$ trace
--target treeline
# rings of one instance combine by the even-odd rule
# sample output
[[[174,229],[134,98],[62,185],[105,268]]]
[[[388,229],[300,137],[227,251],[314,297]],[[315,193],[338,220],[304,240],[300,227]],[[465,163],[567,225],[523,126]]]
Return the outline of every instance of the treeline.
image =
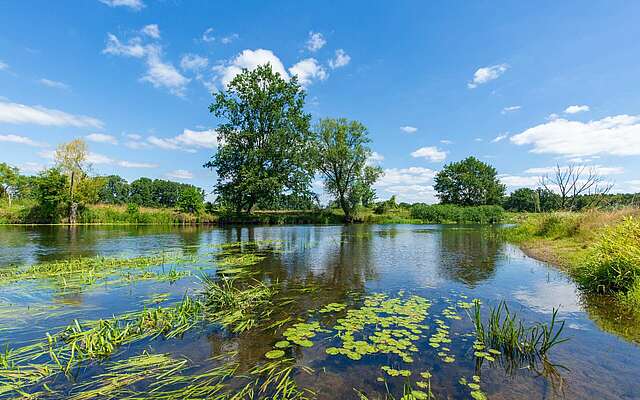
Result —
[[[0,162],[0,198],[4,198],[9,208],[16,203],[20,203],[19,215],[11,219],[21,222],[32,223],[56,223],[66,219],[69,223],[82,222],[154,222],[149,219],[158,217],[139,212],[141,207],[173,209],[185,213],[197,214],[203,212],[206,207],[204,200],[204,190],[193,185],[158,179],[140,178],[130,183],[118,175],[104,176],[91,176],[87,173],[88,167],[83,165],[86,158],[86,145],[81,141],[77,140],[61,145],[56,152],[56,165],[33,176],[21,174],[18,168]],[[98,215],[107,216],[107,210],[90,210],[87,206],[96,204],[127,205],[127,211],[121,215],[109,215],[108,221],[99,220]],[[163,222],[171,220],[170,214],[159,213]],[[65,160],[75,160],[68,165]],[[112,214],[118,213],[115,209]]]
[[[521,188],[516,190],[504,198],[502,202],[503,207],[509,211],[524,212],[550,212],[570,209],[563,205],[562,195],[545,188],[529,189],[531,188]],[[640,205],[640,194],[622,194],[598,193],[596,194],[586,194],[576,195],[572,203],[570,210],[579,211],[592,208],[607,209],[614,209],[629,206],[634,206],[636,207]]]

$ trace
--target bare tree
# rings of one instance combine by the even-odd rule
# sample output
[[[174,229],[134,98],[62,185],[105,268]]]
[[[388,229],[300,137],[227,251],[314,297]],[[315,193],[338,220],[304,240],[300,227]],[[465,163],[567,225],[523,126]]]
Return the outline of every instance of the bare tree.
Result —
[[[546,174],[540,178],[539,183],[542,187],[548,190],[559,194],[560,198],[560,208],[567,210],[575,210],[579,196],[587,196],[587,201],[586,208],[598,206],[602,201],[605,195],[609,193],[613,187],[614,183],[605,181],[602,175],[599,174],[597,168],[571,164],[562,168],[558,163],[552,174]]]

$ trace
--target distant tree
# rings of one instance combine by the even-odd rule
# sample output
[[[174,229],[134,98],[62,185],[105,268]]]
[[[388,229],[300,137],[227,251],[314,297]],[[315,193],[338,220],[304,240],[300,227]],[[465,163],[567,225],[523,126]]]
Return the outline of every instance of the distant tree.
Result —
[[[18,168],[9,165],[5,163],[0,163],[0,196],[6,196],[10,207],[12,203],[12,200],[17,193],[19,188],[20,176]]]
[[[346,222],[351,222],[357,206],[364,198],[369,203],[374,196],[372,185],[382,172],[379,168],[366,166],[366,161],[372,152],[368,145],[370,141],[366,127],[358,121],[349,121],[341,117],[341,119],[321,119],[314,130],[316,147],[313,153],[316,165],[324,180],[325,190],[333,196],[344,213]]]
[[[154,201],[156,204],[162,207],[174,207],[177,203],[181,191],[188,186],[177,182],[155,179],[152,183],[152,193]]]
[[[552,192],[557,192],[560,197],[560,208],[566,210],[576,210],[580,196],[589,195],[588,200],[584,206],[586,208],[598,206],[601,202],[606,194],[608,194],[613,187],[613,183],[606,182],[602,176],[595,167],[580,166],[573,164],[563,167],[557,164],[553,172],[540,178],[540,185],[545,189]]]
[[[515,211],[519,211],[536,212],[540,210],[540,203],[539,199],[538,194],[535,190],[528,188],[519,188],[512,193],[508,196],[505,202],[505,208],[509,210]]]
[[[465,206],[490,205],[499,204],[505,193],[505,185],[501,184],[497,177],[497,172],[493,167],[473,157],[469,157],[461,161],[455,162],[445,165],[443,169],[436,174],[434,188],[441,203],[446,204],[453,204]]]
[[[382,169],[377,166],[365,166],[363,172],[362,179],[358,181],[358,186],[359,186],[356,190],[360,192],[361,202],[364,207],[368,207],[372,206],[377,196],[375,189],[374,190],[373,185],[379,178],[383,173]]]
[[[58,222],[61,215],[63,206],[69,201],[68,181],[68,177],[57,168],[51,168],[40,173],[34,180],[34,197],[38,203],[37,207],[38,219],[47,222]]]
[[[75,196],[77,201],[78,201],[79,205],[83,206],[86,204],[94,204],[99,203],[101,193],[107,182],[105,177],[97,176],[99,177],[87,177],[81,181],[77,188]]]
[[[203,166],[217,170],[218,180],[215,191],[221,197],[220,202],[232,205],[237,212],[246,211],[250,212],[259,201],[271,201],[285,192],[299,194],[309,192],[312,178],[312,166],[309,159],[310,137],[309,127],[311,116],[303,111],[305,93],[295,78],[287,80],[272,70],[268,63],[250,71],[245,69],[230,82],[226,90],[215,93],[215,100],[209,111],[224,121],[217,127],[219,148],[212,160]]]
[[[555,211],[560,209],[561,200],[559,195],[547,189],[541,188],[537,188],[536,193],[539,200],[539,210],[542,212],[548,212]]]
[[[181,211],[191,213],[199,213],[203,210],[204,204],[204,192],[194,186],[189,185],[189,186],[180,191],[177,201],[177,206]]]
[[[68,186],[69,194],[68,198],[69,204],[69,223],[74,224],[76,221],[78,204],[75,197],[76,190],[86,176],[88,168],[87,162],[88,150],[86,143],[82,139],[77,139],[70,142],[59,145],[55,153],[55,160],[58,168],[68,176]]]
[[[126,204],[129,200],[129,185],[127,181],[118,175],[105,176],[105,185],[100,189],[98,202],[106,204]]]
[[[139,206],[154,207],[158,205],[153,196],[153,182],[150,178],[142,177],[135,180],[130,184],[130,202],[135,204]]]

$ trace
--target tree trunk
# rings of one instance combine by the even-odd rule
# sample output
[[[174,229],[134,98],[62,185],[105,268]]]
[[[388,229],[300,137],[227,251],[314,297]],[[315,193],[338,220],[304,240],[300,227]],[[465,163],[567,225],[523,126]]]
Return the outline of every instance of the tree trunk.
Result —
[[[77,218],[77,213],[78,203],[72,201],[70,204],[69,213],[69,224],[73,224],[72,225],[76,224]]]

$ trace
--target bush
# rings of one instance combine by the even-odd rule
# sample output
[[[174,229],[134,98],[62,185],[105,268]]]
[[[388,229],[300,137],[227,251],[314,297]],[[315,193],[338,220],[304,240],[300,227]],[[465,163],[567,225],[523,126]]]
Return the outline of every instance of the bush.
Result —
[[[580,285],[589,291],[604,293],[617,292],[631,296],[636,300],[640,300],[640,220],[629,217],[619,224],[604,229],[599,239],[595,244],[589,254],[585,263],[580,267],[576,269],[576,278]]]
[[[418,203],[411,207],[411,218],[418,219],[428,223],[475,223],[484,224],[501,222],[504,216],[504,210],[499,206],[488,206],[462,207],[454,205],[446,204],[427,205]]]

